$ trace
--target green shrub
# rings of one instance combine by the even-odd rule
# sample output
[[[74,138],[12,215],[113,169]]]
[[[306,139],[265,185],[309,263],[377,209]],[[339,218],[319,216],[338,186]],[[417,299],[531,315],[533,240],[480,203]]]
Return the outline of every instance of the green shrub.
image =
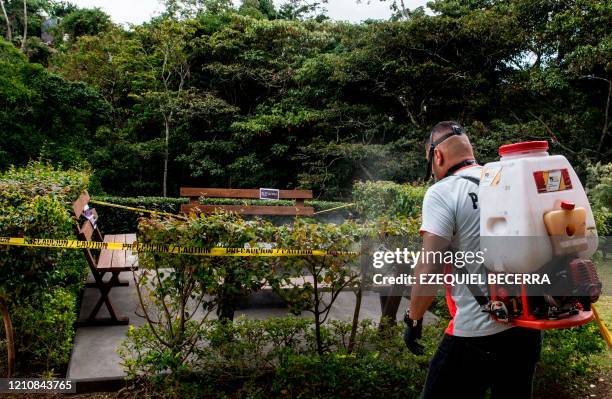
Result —
[[[373,220],[380,217],[393,218],[412,218],[420,216],[423,198],[426,192],[427,186],[421,185],[399,184],[387,181],[378,181],[376,182],[368,181],[366,182],[357,182],[353,187],[353,199],[355,203],[355,208],[361,218],[368,220]]]
[[[60,370],[67,363],[74,332],[72,322],[76,314],[76,297],[85,279],[87,268],[83,254],[77,251],[60,250],[56,249],[0,246],[0,296],[8,303],[15,328],[17,360],[21,372],[29,375]],[[72,203],[87,186],[89,172],[61,171],[45,164],[34,162],[23,168],[11,168],[0,175],[0,236],[44,238],[74,238]],[[50,328],[53,322],[58,322],[56,327]]]
[[[240,318],[229,324],[211,320],[200,327],[197,349],[181,375],[159,375],[169,356],[155,347],[151,330],[145,327],[132,329],[121,353],[132,378],[145,377],[144,386],[153,393],[174,397],[282,397],[370,397],[417,398],[424,383],[429,360],[437,348],[445,320],[435,325],[425,327],[422,341],[427,352],[422,356],[415,356],[406,349],[402,339],[402,325],[391,327],[382,335],[374,323],[368,320],[360,322],[353,353],[346,352],[351,323],[340,321],[327,322],[323,328],[327,351],[321,355],[316,354],[314,326],[310,320],[289,316],[262,320],[249,320]],[[580,378],[594,371],[592,355],[605,350],[594,323],[576,328],[545,331],[543,349],[535,381],[535,397],[572,394],[584,380]],[[141,351],[145,345],[149,352]]]
[[[588,167],[587,188],[589,196],[593,206],[597,208],[603,207],[612,208],[612,163],[603,164],[599,163]]]
[[[440,336],[436,328],[425,327],[423,341],[427,351],[427,356],[415,356],[406,349],[402,339],[402,327],[392,327],[382,336],[375,324],[367,320],[360,322],[354,352],[348,354],[346,346],[351,323],[339,321],[327,323],[322,332],[327,342],[327,351],[321,355],[316,354],[314,326],[310,320],[291,316],[261,320],[236,319],[234,323],[208,322],[201,326],[197,348],[182,374],[159,374],[159,365],[168,356],[148,343],[153,340],[151,329],[144,327],[130,330],[129,337],[120,352],[126,363],[131,378],[146,377],[139,388],[155,394],[170,397],[247,397],[251,398],[278,397],[371,397],[410,398],[418,397],[426,374],[428,358],[434,351]]]
[[[275,287],[278,294],[287,301],[293,312],[309,311],[314,316],[317,351],[321,355],[325,349],[321,329],[322,325],[328,317],[334,302],[340,292],[344,290],[356,290],[361,282],[360,270],[357,266],[358,257],[351,256],[337,256],[323,257],[306,256],[281,258],[281,262],[284,273],[282,279],[288,288],[282,289]],[[308,223],[298,219],[293,226],[283,226],[278,228],[276,241],[280,248],[290,248],[333,251],[350,251],[357,250],[357,245],[361,237],[358,226],[353,222],[346,222],[339,225],[334,224]],[[291,280],[296,277],[300,277],[298,285]],[[312,280],[302,283],[304,277]],[[323,291],[324,285],[328,292]]]
[[[599,236],[608,236],[612,234],[612,163],[604,164],[598,164],[587,166],[588,175],[586,188],[594,215]]]
[[[330,350],[321,356],[316,355],[312,352],[290,355],[275,368],[271,383],[274,396],[304,397],[369,397],[414,398],[418,397],[425,380],[429,356],[433,354],[440,336],[436,327],[425,327],[422,341],[426,348],[426,356],[416,356],[407,350],[402,339],[402,326],[390,327],[384,334],[380,333],[377,325],[368,320],[360,322],[353,353],[347,353],[346,345],[351,324],[337,320],[324,326],[324,334],[332,345],[328,346]]]
[[[270,266],[270,259],[263,257],[206,257],[185,255],[157,254],[144,253],[140,255],[139,263],[142,269],[156,271],[162,269],[170,269],[168,284],[175,284],[173,278],[178,277],[177,284],[183,284],[183,273],[188,272],[199,291],[192,294],[217,294],[215,305],[220,317],[232,318],[233,308],[239,295],[246,294],[261,287],[266,282],[275,279],[275,274]],[[139,241],[146,244],[163,245],[176,245],[203,248],[223,247],[234,248],[255,247],[259,244],[273,242],[276,228],[268,222],[258,219],[246,221],[237,214],[220,212],[215,214],[193,217],[186,220],[166,219],[142,219],[139,228]],[[165,290],[178,288],[162,288],[167,282],[157,281],[156,289],[161,289],[160,294],[165,294]]]
[[[201,204],[210,205],[234,205],[257,206],[292,206],[296,203],[292,200],[272,200],[250,199],[213,198],[208,198],[202,197],[198,200]],[[309,206],[314,208],[315,212],[329,209],[346,205],[348,204],[345,202],[323,201],[319,200],[305,200],[305,206]]]
[[[569,329],[550,330],[544,331],[544,336],[541,360],[538,366],[535,382],[535,391],[545,397],[561,392],[571,393],[576,390],[580,391],[583,387],[578,385],[586,384],[584,377],[598,369],[593,359],[594,355],[605,350],[605,343],[602,339],[596,324],[592,322],[582,326]],[[565,382],[567,386],[559,386],[559,381]]]
[[[267,282],[274,286],[279,284],[271,282],[276,278],[268,257],[214,257],[152,253],[139,253],[139,270],[135,283],[147,323],[146,329],[131,331],[131,342],[124,351],[136,353],[136,364],[126,360],[128,370],[143,370],[151,374],[169,370],[173,376],[181,376],[189,370],[200,341],[198,332],[210,312],[216,309],[218,317],[225,323],[231,322],[239,297],[258,289]],[[235,214],[220,213],[181,220],[172,219],[142,218],[139,227],[139,241],[146,244],[161,245],[174,245],[203,248],[209,248],[221,246],[232,248],[254,247],[261,243],[271,243],[275,229],[270,223],[260,220],[247,221]]]
[[[329,303],[324,302],[315,287],[324,283],[336,289],[348,281],[348,287],[353,287],[348,260],[340,258],[324,260],[306,257],[263,260],[261,264],[250,264],[248,259],[241,264],[234,260],[218,260],[145,253],[143,267],[158,271],[165,268],[192,270],[200,288],[190,292],[196,299],[204,293],[209,296],[203,307],[208,311],[219,304],[211,297],[250,292],[259,288],[258,283],[266,279],[296,312],[308,310],[315,314],[315,322],[293,317],[258,321],[239,319],[232,322],[189,319],[184,325],[182,334],[176,319],[172,320],[166,331],[174,331],[174,337],[190,337],[173,350],[159,341],[173,336],[166,333],[160,334],[160,326],[132,329],[121,353],[131,378],[144,377],[146,389],[178,397],[267,397],[271,394],[276,397],[417,397],[424,382],[429,359],[436,349],[443,327],[449,317],[442,297],[438,298],[432,309],[441,319],[439,325],[426,327],[423,340],[427,353],[419,358],[407,351],[402,340],[402,325],[390,326],[381,333],[376,325],[368,321],[353,323],[326,320]],[[368,200],[361,205],[368,215],[364,224],[344,223],[340,226],[299,220],[290,226],[276,227],[260,221],[244,221],[239,216],[222,214],[198,217],[189,221],[142,219],[140,229],[144,242],[155,244],[175,244],[202,247],[218,246],[241,247],[262,242],[273,242],[285,248],[349,250],[364,236],[382,240],[391,237],[417,237],[418,210],[425,188],[383,183],[361,183],[358,189]],[[537,392],[542,393],[554,386],[564,393],[574,388],[559,387],[558,380],[578,380],[594,370],[591,356],[603,350],[603,343],[592,323],[578,328],[545,332],[544,345],[535,383]],[[170,305],[173,295],[185,296],[179,285],[189,281],[184,274],[164,276],[169,283],[155,281],[154,302],[165,298]],[[288,277],[312,275],[315,283],[287,289]],[[405,195],[404,205],[390,210],[377,204],[398,195]],[[232,267],[244,273],[233,277],[234,285],[220,284]],[[368,205],[369,198],[379,198]],[[279,290],[281,283],[285,283],[285,289]]]
[[[322,356],[312,355],[302,355],[292,357],[278,369],[275,375],[272,390],[278,396],[287,396],[301,398],[324,397],[374,397],[397,398],[418,398],[426,375],[426,370],[405,356],[398,358],[405,362],[397,362],[392,359],[381,357],[378,352],[373,351],[362,357],[358,358],[335,354],[326,354]]]
[[[48,374],[56,374],[62,371],[60,368],[68,363],[72,349],[74,331],[73,326],[76,320],[77,311],[76,306],[76,297],[74,293],[64,288],[58,287],[52,291],[28,298],[27,302],[14,309],[13,314],[14,327],[16,334],[16,345],[19,349],[18,368],[25,370],[43,370]]]

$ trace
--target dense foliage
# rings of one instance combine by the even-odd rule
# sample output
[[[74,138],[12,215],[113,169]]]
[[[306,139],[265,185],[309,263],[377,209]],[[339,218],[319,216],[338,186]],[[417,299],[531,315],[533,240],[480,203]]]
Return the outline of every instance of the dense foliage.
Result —
[[[144,386],[178,397],[207,395],[222,396],[224,391],[244,390],[246,395],[261,395],[270,389],[277,394],[294,391],[296,396],[309,396],[317,392],[328,395],[347,395],[351,392],[386,392],[394,397],[415,397],[425,373],[424,360],[410,361],[415,356],[403,349],[399,329],[392,329],[383,337],[371,322],[346,315],[347,322],[332,321],[329,316],[334,302],[342,290],[360,291],[361,277],[358,258],[353,256],[251,257],[221,258],[184,255],[140,254],[141,271],[135,275],[148,324],[131,330],[121,352],[126,369],[132,378],[145,377]],[[142,219],[139,232],[142,242],[152,244],[175,244],[205,248],[221,245],[232,248],[275,247],[340,251],[357,248],[362,232],[359,226],[350,221],[337,225],[296,220],[293,225],[276,226],[261,220],[246,221],[236,215],[220,213],[186,220]],[[313,315],[312,320],[293,317],[260,321],[232,320],[238,298],[260,289],[266,286],[287,301],[293,314]],[[219,320],[210,320],[209,314],[215,310]],[[398,365],[396,372],[389,369],[390,363]],[[164,370],[171,373],[165,377],[157,378]],[[428,339],[434,339],[433,329],[428,332]],[[379,386],[371,386],[373,381],[379,379]],[[357,300],[355,314],[359,314]]]
[[[321,198],[348,198],[354,179],[412,181],[423,176],[422,138],[430,126],[439,120],[456,119],[467,126],[481,161],[494,159],[499,144],[533,138],[551,140],[552,152],[566,154],[584,177],[587,161],[609,161],[610,56],[612,11],[610,3],[593,0],[435,1],[429,4],[434,13],[401,10],[400,2],[389,1],[397,12],[392,20],[352,24],[325,20],[317,2],[294,1],[279,10],[269,1],[245,1],[236,9],[229,1],[200,0],[196,1],[166,1],[167,13],[131,30],[109,25],[100,11],[45,6],[51,16],[62,18],[57,30],[70,33],[68,41],[55,40],[49,68],[69,80],[86,82],[95,92],[80,84],[71,84],[27,63],[3,45],[3,76],[11,90],[0,98],[5,104],[1,117],[3,167],[42,156],[71,165],[86,158],[95,169],[95,178],[106,192],[117,195],[176,195],[179,186],[193,186],[313,188]],[[7,1],[11,22],[20,25],[16,1]],[[34,70],[39,79],[23,77]]]
[[[0,39],[0,129],[4,132],[0,136],[0,169],[5,170],[11,165],[25,165],[31,159],[43,158],[69,166],[76,166],[89,159],[89,155],[98,144],[94,134],[95,130],[106,118],[107,108],[98,93],[92,88],[82,83],[68,81],[61,77],[48,72],[40,65],[28,62],[25,56],[12,46]]]
[[[355,208],[364,219],[371,220],[382,217],[392,220],[398,218],[413,218],[420,217],[421,213],[421,207],[427,186],[423,185],[398,184],[390,181],[367,181],[365,182],[356,182],[353,188],[352,193],[355,204]]]
[[[403,9],[403,1],[388,1],[396,13],[390,21],[334,22],[326,19],[318,1],[292,0],[280,8],[269,0],[243,0],[238,7],[228,0],[165,0],[166,12],[144,24],[128,28],[114,25],[101,10],[83,10],[62,1],[30,0],[1,0],[0,35],[0,97],[0,236],[72,237],[71,203],[86,186],[95,194],[176,196],[179,186],[312,188],[318,199],[354,199],[362,227],[350,222],[339,225],[300,220],[292,226],[278,227],[269,222],[221,214],[182,220],[141,219],[139,241],[200,247],[276,245],[334,249],[353,248],[361,237],[380,243],[395,237],[415,238],[425,185],[414,183],[423,177],[423,135],[439,120],[456,119],[466,126],[480,161],[494,160],[499,144],[528,139],[548,139],[552,152],[565,154],[587,180],[600,234],[610,233],[610,138],[612,3],[593,0],[435,1],[428,4],[433,13]],[[335,294],[345,287],[361,297],[361,282],[349,258],[209,258],[142,253],[138,289],[149,324],[131,331],[122,351],[129,375],[160,383],[161,391],[182,397],[207,395],[274,396],[370,396],[415,397],[423,381],[428,358],[412,356],[402,345],[399,329],[390,328],[383,336],[369,322],[333,323],[326,320]],[[76,298],[86,270],[82,253],[55,250],[0,247],[0,299],[8,301],[15,326],[20,372],[58,374],[68,359],[76,314]],[[590,355],[603,348],[592,326],[546,333],[539,389],[591,372]],[[288,301],[293,311],[312,311],[315,322],[296,318],[231,322],[238,299],[267,285]],[[115,233],[135,230],[138,214],[99,207],[102,229]],[[99,198],[110,202],[176,213],[184,198]],[[38,162],[20,170],[10,165],[26,165],[33,159],[45,159],[62,166],[95,170],[89,184],[89,172],[61,171]],[[425,345],[430,356],[439,334],[428,328]],[[312,202],[317,211],[335,206],[330,202]],[[215,310],[221,322],[208,321],[206,314]],[[296,286],[295,279],[312,279]],[[221,386],[221,392],[205,390]]]
[[[604,165],[598,164],[588,167],[588,177],[586,187],[588,195],[595,217],[597,229],[599,236],[604,237],[612,235],[612,162]],[[610,240],[608,238],[608,246]]]
[[[425,356],[415,356],[404,347],[401,327],[390,328],[384,335],[370,320],[360,321],[353,352],[348,351],[351,323],[338,321],[329,322],[322,328],[327,350],[323,355],[316,354],[316,342],[311,319],[289,317],[261,320],[238,319],[232,324],[223,324],[212,321],[205,322],[200,328],[198,334],[202,346],[196,350],[191,363],[179,373],[167,375],[163,374],[168,357],[160,353],[150,329],[143,328],[130,330],[128,339],[120,351],[130,377],[137,383],[133,387],[136,393],[172,397],[267,397],[271,394],[276,397],[368,397],[417,398],[425,378],[429,358],[438,344],[445,321],[425,328],[423,340],[426,350]],[[535,382],[535,398],[566,397],[578,397],[584,391],[580,377],[594,370],[593,355],[603,351],[605,344],[598,336],[596,325],[591,324],[574,329],[546,332],[542,356]]]
[[[233,324],[209,322],[203,324],[198,333],[201,344],[192,357],[192,367],[179,375],[162,376],[157,350],[150,343],[155,340],[150,331],[143,328],[130,331],[129,337],[120,352],[126,361],[126,367],[131,377],[150,377],[145,384],[138,385],[138,389],[145,389],[150,393],[163,394],[167,397],[297,397],[365,397],[416,398],[424,381],[427,361],[425,357],[416,357],[403,346],[400,328],[394,328],[382,335],[370,321],[360,323],[356,336],[356,344],[352,353],[347,350],[352,324],[334,320],[321,329],[327,351],[322,355],[316,354],[316,341],[312,322],[308,319],[289,316],[262,320],[237,319]],[[434,328],[427,327],[423,336],[429,350],[433,349],[439,335]]]
[[[77,296],[83,284],[87,269],[83,254],[79,251],[69,251],[53,249],[0,246],[0,298],[8,303],[15,331],[18,371],[32,375],[44,372],[61,373],[69,360],[74,332],[73,326],[77,315]],[[81,191],[87,187],[89,177],[88,172],[62,172],[44,164],[32,163],[22,169],[12,168],[0,175],[0,237],[67,238],[74,237],[72,203]]]
[[[139,282],[150,321],[148,325],[131,329],[120,351],[126,369],[135,383],[133,388],[140,394],[180,397],[226,397],[261,397],[273,392],[274,396],[308,397],[317,396],[345,397],[358,394],[362,396],[417,397],[424,380],[429,357],[434,351],[448,317],[439,300],[434,310],[441,319],[439,324],[425,328],[426,355],[417,358],[405,349],[401,336],[401,326],[381,329],[377,323],[347,314],[343,321],[329,320],[328,314],[336,293],[342,288],[359,292],[364,276],[355,273],[354,263],[345,258],[205,258],[187,255],[143,254],[141,265],[145,270]],[[245,221],[236,216],[219,214],[182,221],[141,220],[141,234],[145,242],[156,244],[176,243],[206,248],[215,245],[256,247],[269,242],[287,248],[309,248],[344,249],[352,247],[360,236],[371,234],[385,235],[396,230],[385,231],[379,220],[358,227],[349,222],[341,225],[315,224],[299,221],[293,226],[275,227],[263,221]],[[558,394],[575,392],[575,385],[557,386],[558,380],[572,381],[594,371],[593,356],[605,349],[594,323],[579,328],[547,332],[536,384],[538,397],[546,397],[554,385]],[[260,289],[266,284],[287,301],[292,311],[303,316],[255,320],[237,319],[229,324],[227,318],[238,297]],[[416,234],[410,226],[404,226],[403,234]],[[215,308],[221,319],[208,317]]]
[[[534,383],[536,391],[541,392],[546,397],[567,396],[568,392],[578,396],[578,392],[584,391],[583,387],[578,385],[583,381],[585,376],[596,371],[598,366],[593,360],[593,354],[608,350],[604,341],[600,338],[598,328],[594,322],[589,324],[570,329],[552,330],[545,331],[541,359]],[[571,381],[579,383],[572,385]]]

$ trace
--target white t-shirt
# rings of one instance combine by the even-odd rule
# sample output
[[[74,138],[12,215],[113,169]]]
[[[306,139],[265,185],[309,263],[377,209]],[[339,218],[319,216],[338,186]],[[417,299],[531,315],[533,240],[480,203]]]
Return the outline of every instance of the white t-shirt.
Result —
[[[421,232],[427,232],[446,239],[450,242],[450,251],[470,251],[476,253],[480,246],[480,210],[478,202],[478,186],[473,182],[459,176],[470,176],[480,180],[482,166],[473,166],[458,170],[454,175],[439,181],[429,188],[425,195],[423,204]],[[488,313],[484,313],[471,292],[466,285],[446,286],[446,297],[450,312],[453,317],[446,330],[446,334],[469,337],[484,336],[498,333],[512,327],[493,320]],[[473,262],[465,265],[468,273],[480,273],[486,282],[486,269],[481,263]],[[482,292],[486,293],[486,285],[480,285]],[[444,272],[450,272],[450,267],[446,266]]]

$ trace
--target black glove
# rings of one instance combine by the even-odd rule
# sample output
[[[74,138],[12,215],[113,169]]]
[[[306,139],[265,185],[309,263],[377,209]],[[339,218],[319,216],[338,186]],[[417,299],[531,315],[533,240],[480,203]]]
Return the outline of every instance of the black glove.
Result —
[[[408,312],[406,312],[404,317],[404,321],[406,324],[406,328],[404,332],[404,341],[407,347],[410,351],[416,355],[422,355],[424,352],[424,348],[417,340],[422,337],[422,328],[423,318],[416,320],[412,320],[409,316]]]

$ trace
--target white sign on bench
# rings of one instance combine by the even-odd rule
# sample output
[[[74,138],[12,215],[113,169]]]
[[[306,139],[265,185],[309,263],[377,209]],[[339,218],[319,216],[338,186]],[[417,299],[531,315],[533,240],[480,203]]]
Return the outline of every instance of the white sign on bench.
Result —
[[[260,199],[263,200],[279,200],[280,198],[280,191],[277,189],[264,188],[260,188]]]

